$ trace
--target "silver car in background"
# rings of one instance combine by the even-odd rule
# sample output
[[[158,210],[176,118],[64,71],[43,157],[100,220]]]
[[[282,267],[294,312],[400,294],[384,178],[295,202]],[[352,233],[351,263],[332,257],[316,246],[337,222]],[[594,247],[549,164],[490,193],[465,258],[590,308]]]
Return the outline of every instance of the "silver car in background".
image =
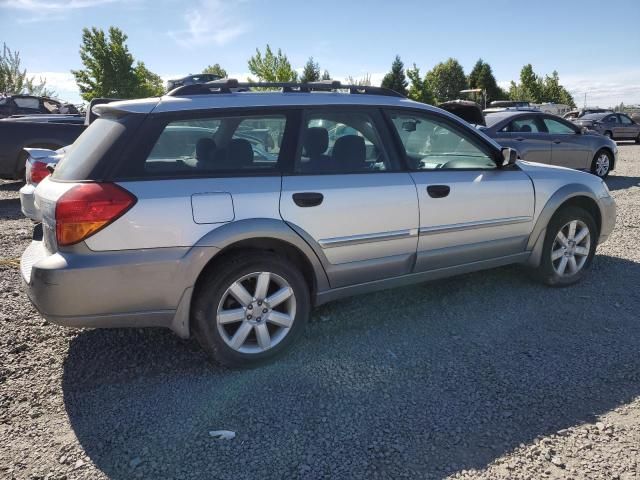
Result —
[[[589,114],[575,120],[576,125],[590,129],[595,131],[614,140],[635,140],[636,143],[640,143],[640,124],[625,114],[609,112],[610,113],[597,113]]]
[[[516,149],[523,160],[588,171],[604,179],[615,167],[618,150],[615,142],[609,138],[588,130],[557,116],[540,112],[526,111],[504,111],[486,115],[486,127],[481,130],[502,145]]]

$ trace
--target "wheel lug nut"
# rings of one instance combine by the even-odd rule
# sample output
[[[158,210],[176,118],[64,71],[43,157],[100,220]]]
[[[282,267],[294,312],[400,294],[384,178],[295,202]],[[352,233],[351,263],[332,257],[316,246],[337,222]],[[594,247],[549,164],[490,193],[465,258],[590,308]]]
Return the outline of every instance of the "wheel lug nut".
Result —
[[[262,301],[259,301],[257,302],[259,307],[260,306],[262,305]]]
[[[247,309],[250,310],[254,309],[253,308],[253,305],[249,304],[251,305],[248,305]]]
[[[258,322],[260,322],[262,320],[261,317],[257,317],[256,320]]]
[[[266,314],[268,311],[266,308],[261,311]]]
[[[253,319],[252,318],[252,315],[248,314],[246,318],[249,320]]]

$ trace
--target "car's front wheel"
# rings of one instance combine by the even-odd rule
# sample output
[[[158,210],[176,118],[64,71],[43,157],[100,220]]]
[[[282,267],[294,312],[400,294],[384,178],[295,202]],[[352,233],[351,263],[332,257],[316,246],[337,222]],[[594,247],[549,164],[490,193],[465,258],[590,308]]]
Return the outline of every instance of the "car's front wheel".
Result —
[[[613,161],[611,153],[604,149],[597,152],[592,162],[591,168],[591,172],[595,175],[603,179],[607,177],[610,171]]]
[[[192,317],[196,337],[204,350],[217,361],[230,367],[250,367],[268,361],[286,350],[302,332],[309,316],[310,306],[310,293],[304,277],[297,267],[286,259],[269,252],[251,252],[243,255],[233,256],[206,273],[196,290]]]
[[[576,207],[565,207],[556,213],[548,224],[543,249],[541,261],[535,272],[538,278],[547,285],[554,286],[567,286],[576,283],[583,277],[590,266],[595,252],[598,236],[597,227],[591,215],[583,209]]]

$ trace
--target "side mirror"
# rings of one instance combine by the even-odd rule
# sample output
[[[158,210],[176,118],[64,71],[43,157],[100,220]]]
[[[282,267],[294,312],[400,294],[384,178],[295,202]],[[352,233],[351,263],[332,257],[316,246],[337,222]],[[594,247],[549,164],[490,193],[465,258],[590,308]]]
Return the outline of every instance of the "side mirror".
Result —
[[[502,157],[500,167],[507,167],[516,163],[518,156],[518,154],[516,150],[509,147],[503,147],[501,150]]]
[[[588,128],[584,126],[582,126],[579,133],[583,135],[587,133],[588,132]]]

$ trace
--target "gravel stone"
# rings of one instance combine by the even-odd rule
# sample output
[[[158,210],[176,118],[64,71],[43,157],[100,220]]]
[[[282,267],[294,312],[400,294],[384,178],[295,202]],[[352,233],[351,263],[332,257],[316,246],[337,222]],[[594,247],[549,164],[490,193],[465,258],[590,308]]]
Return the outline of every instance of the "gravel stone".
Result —
[[[167,331],[156,329],[71,330],[44,322],[23,293],[18,268],[4,261],[0,268],[0,479],[238,479],[405,478],[526,479],[555,478],[633,480],[640,476],[640,146],[620,143],[620,160],[607,181],[618,206],[617,227],[606,244],[600,246],[591,272],[579,286],[552,290],[529,280],[522,268],[513,266],[338,301],[315,309],[305,336],[291,353],[271,364],[254,370],[229,370],[209,362],[194,341],[183,341]],[[32,224],[20,215],[17,182],[0,182],[0,259],[18,259],[30,240]],[[240,433],[232,442],[214,442],[206,434],[215,425]]]

